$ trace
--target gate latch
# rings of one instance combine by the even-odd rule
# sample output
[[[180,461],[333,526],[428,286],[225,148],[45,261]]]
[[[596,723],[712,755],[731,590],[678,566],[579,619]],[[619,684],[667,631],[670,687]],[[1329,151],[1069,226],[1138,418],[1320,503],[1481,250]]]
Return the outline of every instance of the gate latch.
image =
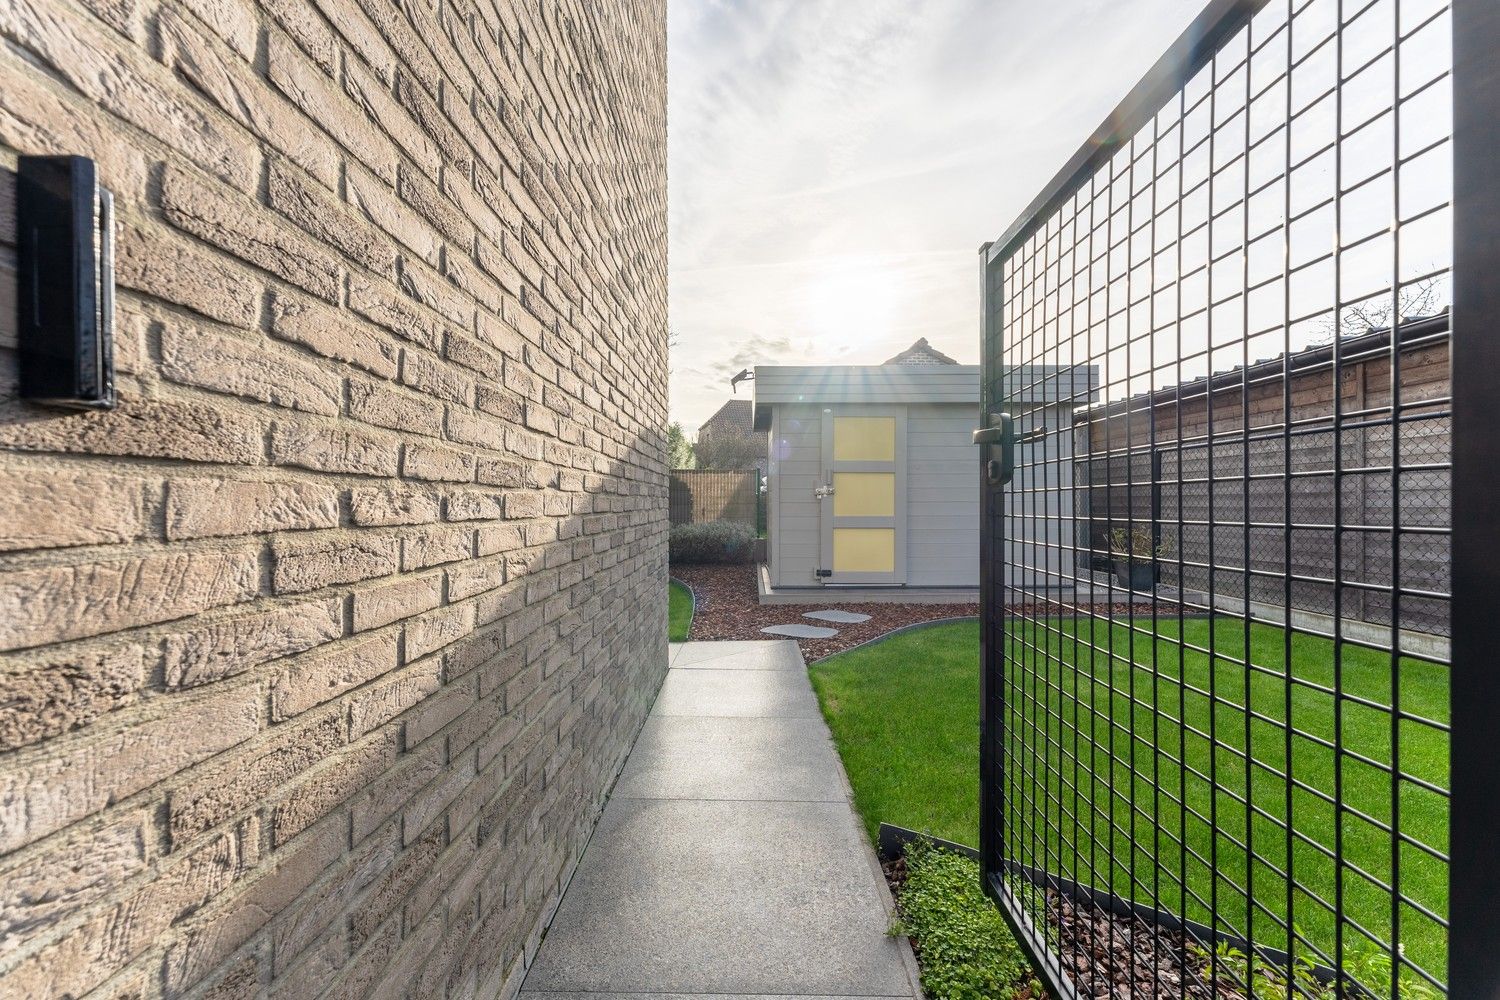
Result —
[[[814,497],[820,500],[828,498],[834,495],[834,487],[830,484],[822,484],[815,487],[814,492]]]
[[[981,446],[998,445],[1001,457],[988,460],[986,464],[987,477],[993,485],[1004,485],[1010,483],[1013,477],[1015,464],[1015,447],[1017,443],[1029,443],[1043,439],[1049,430],[1044,425],[1017,436],[1014,417],[1008,413],[995,413],[990,416],[992,426],[975,429],[973,433],[973,443]]]

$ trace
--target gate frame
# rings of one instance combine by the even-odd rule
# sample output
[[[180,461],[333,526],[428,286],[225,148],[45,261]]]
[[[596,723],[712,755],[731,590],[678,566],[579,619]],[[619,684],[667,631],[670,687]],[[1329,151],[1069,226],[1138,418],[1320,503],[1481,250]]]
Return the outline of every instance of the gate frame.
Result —
[[[1494,653],[1490,627],[1500,594],[1500,420],[1493,387],[1500,360],[1500,277],[1500,244],[1500,64],[1500,4],[1492,0],[1449,0],[1453,42],[1453,241],[1449,347],[1452,425],[1451,516],[1451,566],[1449,925],[1447,992],[1453,997],[1500,1000],[1500,863],[1494,862],[1494,835],[1500,828],[1500,767],[1493,763],[1493,733],[1500,728],[1500,679],[1488,664]],[[1000,238],[980,246],[981,425],[998,420],[1004,296],[999,262],[1005,260],[1171,100],[1270,0],[1209,0],[1201,12]],[[1053,997],[1072,1000],[1078,996],[1025,909],[1017,904],[1001,876],[1004,793],[999,768],[1003,760],[1005,588],[1002,487],[983,479],[988,449],[982,449],[980,749],[980,854],[984,885]],[[1025,872],[1035,883],[1088,892],[1044,872]],[[1115,910],[1141,909],[1116,897],[1092,892],[1093,902]]]
[[[1493,734],[1500,729],[1500,679],[1493,671],[1492,621],[1500,600],[1500,506],[1494,502],[1500,483],[1500,415],[1495,404],[1494,378],[1500,364],[1500,225],[1500,78],[1494,54],[1500,51],[1500,5],[1491,0],[1451,0],[1453,39],[1453,291],[1450,351],[1453,439],[1451,456],[1453,539],[1452,553],[1449,901],[1449,995],[1456,998],[1498,998],[1500,990],[1500,865],[1495,861],[1494,838],[1500,827],[1500,770],[1494,762]]]

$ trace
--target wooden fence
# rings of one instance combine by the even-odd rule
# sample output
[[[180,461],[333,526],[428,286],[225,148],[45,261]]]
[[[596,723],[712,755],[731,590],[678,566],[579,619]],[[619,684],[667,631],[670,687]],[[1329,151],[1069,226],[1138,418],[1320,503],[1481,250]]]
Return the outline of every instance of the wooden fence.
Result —
[[[754,468],[743,470],[719,471],[678,469],[670,471],[669,504],[670,523],[674,525],[722,520],[739,521],[755,526],[757,518],[757,497],[760,473]]]

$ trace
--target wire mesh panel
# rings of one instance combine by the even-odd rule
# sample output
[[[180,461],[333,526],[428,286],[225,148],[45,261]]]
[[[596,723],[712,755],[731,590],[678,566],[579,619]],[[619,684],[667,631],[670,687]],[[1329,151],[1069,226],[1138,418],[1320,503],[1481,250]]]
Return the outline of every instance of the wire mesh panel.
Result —
[[[1072,424],[1017,453],[1013,479],[985,490],[982,853],[991,889],[1058,995],[1088,997],[1433,997],[1447,995],[1449,957],[1450,682],[1452,518],[1453,41],[1448,0],[1221,0],[1211,5],[1016,225],[983,253],[985,413],[1016,412],[1041,382],[1068,387]]]

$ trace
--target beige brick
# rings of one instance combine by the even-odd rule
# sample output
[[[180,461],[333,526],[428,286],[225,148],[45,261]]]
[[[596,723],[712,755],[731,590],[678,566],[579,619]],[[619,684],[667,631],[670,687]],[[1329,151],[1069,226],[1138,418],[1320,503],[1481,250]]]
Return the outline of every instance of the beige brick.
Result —
[[[315,0],[82,0],[74,4],[0,4],[0,147],[93,156],[117,198],[118,410],[77,414],[16,402],[14,176],[0,169],[0,398],[1,552],[17,553],[0,572],[0,665],[0,993],[23,997],[374,998],[493,996],[513,987],[665,669],[661,598],[667,519],[659,430],[666,423],[665,0],[543,11],[534,5]]]
[[[457,403],[466,404],[473,398],[475,389],[474,379],[462,370],[435,356],[408,349],[403,356],[401,379],[403,383],[418,392],[428,396],[434,396]]]
[[[471,454],[441,445],[408,443],[403,451],[402,472],[406,477],[435,481],[472,482],[474,477],[475,457]]]
[[[387,727],[336,753],[316,769],[299,780],[271,804],[269,812],[272,842],[279,847],[327,815],[358,792],[374,784],[393,767],[401,750],[399,727]]]
[[[395,476],[398,466],[398,444],[395,438],[339,429],[330,426],[277,421],[271,429],[271,460],[276,464],[300,467],[325,472],[337,472],[375,476]]]
[[[75,655],[33,663],[18,663],[0,672],[0,751],[12,750],[49,739],[82,727],[111,712],[134,702],[147,677],[143,647],[136,642],[103,649],[79,650]]]
[[[271,689],[271,713],[273,720],[283,720],[324,702],[394,669],[397,662],[398,634],[393,632],[349,641],[336,649],[294,662],[285,667],[273,682]]]
[[[457,601],[501,587],[508,578],[507,567],[503,559],[471,560],[453,565],[447,569],[449,600]]]
[[[257,322],[263,293],[263,283],[242,268],[232,266],[221,257],[153,228],[122,224],[116,237],[116,278],[121,286],[135,289],[183,306],[210,318],[239,327],[250,328]]]
[[[16,763],[0,772],[0,851],[11,851],[157,783],[191,765],[244,741],[258,730],[262,693],[254,685],[243,686],[184,701],[174,698],[169,712],[139,720],[122,729],[97,739],[73,743],[63,755]]]
[[[357,590],[353,598],[353,627],[356,632],[371,630],[431,610],[442,602],[443,579],[440,573],[426,576],[400,578],[390,583]]]
[[[367,330],[341,313],[315,300],[299,298],[278,291],[274,300],[272,315],[272,332],[276,336],[300,345],[326,358],[347,362],[383,378],[394,378],[398,371],[399,349],[383,337]]]
[[[235,56],[220,52],[194,24],[169,7],[162,10],[158,21],[164,62],[186,78],[226,114],[281,151],[328,186],[338,183],[340,157],[334,144],[288,102],[262,81],[252,67],[258,27],[247,5],[237,0],[190,0],[199,7],[202,23],[215,30],[232,32]],[[230,14],[224,21],[215,18],[209,8],[221,8]]]
[[[42,850],[27,853],[19,864],[5,869],[0,876],[0,942],[13,941],[46,929],[70,912],[104,897],[121,882],[144,870],[152,859],[155,834],[150,810],[127,810],[101,828],[82,831],[48,845]]]
[[[86,97],[162,141],[167,147],[240,190],[252,189],[257,158],[254,148],[225,133],[218,123],[174,89],[170,73],[135,47],[110,44],[110,36],[76,13],[32,0],[13,0],[0,9],[0,32],[36,56]]]
[[[505,507],[506,517],[512,519],[536,518],[542,515],[542,494],[525,490],[506,494]]]
[[[29,451],[138,456],[250,465],[259,464],[264,454],[263,427],[252,418],[196,402],[173,400],[150,401],[126,397],[113,411],[58,414],[33,409],[7,414],[0,421],[0,446]]]
[[[207,920],[199,921],[171,946],[163,963],[170,994],[177,995],[201,979],[271,920],[278,913],[288,908],[334,865],[347,846],[347,834],[344,824],[326,824],[309,836],[274,856],[274,864],[264,865],[256,877]]]
[[[351,169],[348,174],[347,187],[350,203],[367,225],[373,225],[396,240],[427,263],[435,265],[441,258],[442,241],[414,210],[400,199],[389,183],[357,169]]]
[[[289,731],[277,730],[268,741],[222,760],[186,784],[174,790],[168,800],[167,823],[174,851],[193,838],[255,804],[269,793],[287,784],[328,756],[344,743],[345,728],[342,712],[327,712]],[[273,705],[277,697],[278,688],[273,691]]]
[[[352,697],[350,707],[350,739],[354,740],[392,720],[436,691],[440,683],[441,661],[440,657],[433,657],[407,666],[397,673]]]
[[[363,526],[423,524],[438,521],[439,499],[437,495],[426,491],[385,487],[357,487],[351,491],[351,508],[353,523]]]
[[[442,649],[472,631],[474,623],[474,605],[463,604],[442,609],[409,621],[406,626],[405,657],[410,661]]]
[[[399,566],[399,540],[393,537],[374,535],[363,532],[347,532],[335,535],[306,539],[277,539],[273,545],[274,562],[272,584],[277,594],[303,592],[337,584],[349,583],[384,576],[396,571]]]
[[[186,170],[169,168],[163,180],[162,205],[165,218],[178,228],[199,237],[323,299],[334,302],[339,299],[341,268],[336,257],[296,232],[271,222],[246,198],[216,192]]]
[[[473,675],[448,685],[437,694],[427,699],[407,714],[405,721],[405,746],[410,750],[457,720],[474,707],[477,699],[477,679]]]
[[[396,253],[390,241],[335,201],[331,194],[310,183],[294,169],[278,160],[272,160],[269,168],[268,203],[297,227],[327,244],[342,256],[386,277],[394,276]]]
[[[258,558],[252,550],[221,552],[175,552],[107,562],[22,569],[0,574],[0,651],[83,637],[174,619],[254,597],[259,583]]]
[[[443,409],[441,405],[418,395],[398,389],[388,384],[356,379],[349,383],[349,416],[356,420],[390,429],[436,437],[442,433]]]
[[[402,569],[409,572],[469,558],[473,548],[473,532],[468,526],[448,526],[424,531],[404,537],[402,545]]]
[[[343,379],[334,373],[269,348],[269,344],[172,324],[166,326],[161,333],[163,375],[174,381],[318,414],[335,415],[342,409]]]
[[[343,601],[337,597],[281,607],[257,614],[235,617],[169,636],[165,641],[164,678],[169,687],[189,687],[223,679],[246,671],[258,665],[313,648],[341,637],[343,630]]]
[[[169,539],[227,536],[285,530],[336,527],[339,519],[339,491],[331,487],[299,482],[265,482],[225,479],[170,480],[166,495],[166,534]]]
[[[395,153],[389,141],[380,136],[363,115],[356,113],[340,90],[311,63],[303,53],[276,32],[268,36],[268,74],[272,84],[308,116],[324,125],[334,139],[363,162],[389,184],[395,182]]]
[[[360,274],[350,274],[348,291],[349,306],[355,312],[398,336],[434,350],[440,349],[443,339],[444,326],[441,320],[427,313],[396,291],[389,283],[371,280]]]
[[[26,511],[26,517],[0,520],[0,551],[126,542],[141,537],[149,528],[145,495],[148,485],[136,480],[76,472],[20,468],[0,479],[0,511]]]

